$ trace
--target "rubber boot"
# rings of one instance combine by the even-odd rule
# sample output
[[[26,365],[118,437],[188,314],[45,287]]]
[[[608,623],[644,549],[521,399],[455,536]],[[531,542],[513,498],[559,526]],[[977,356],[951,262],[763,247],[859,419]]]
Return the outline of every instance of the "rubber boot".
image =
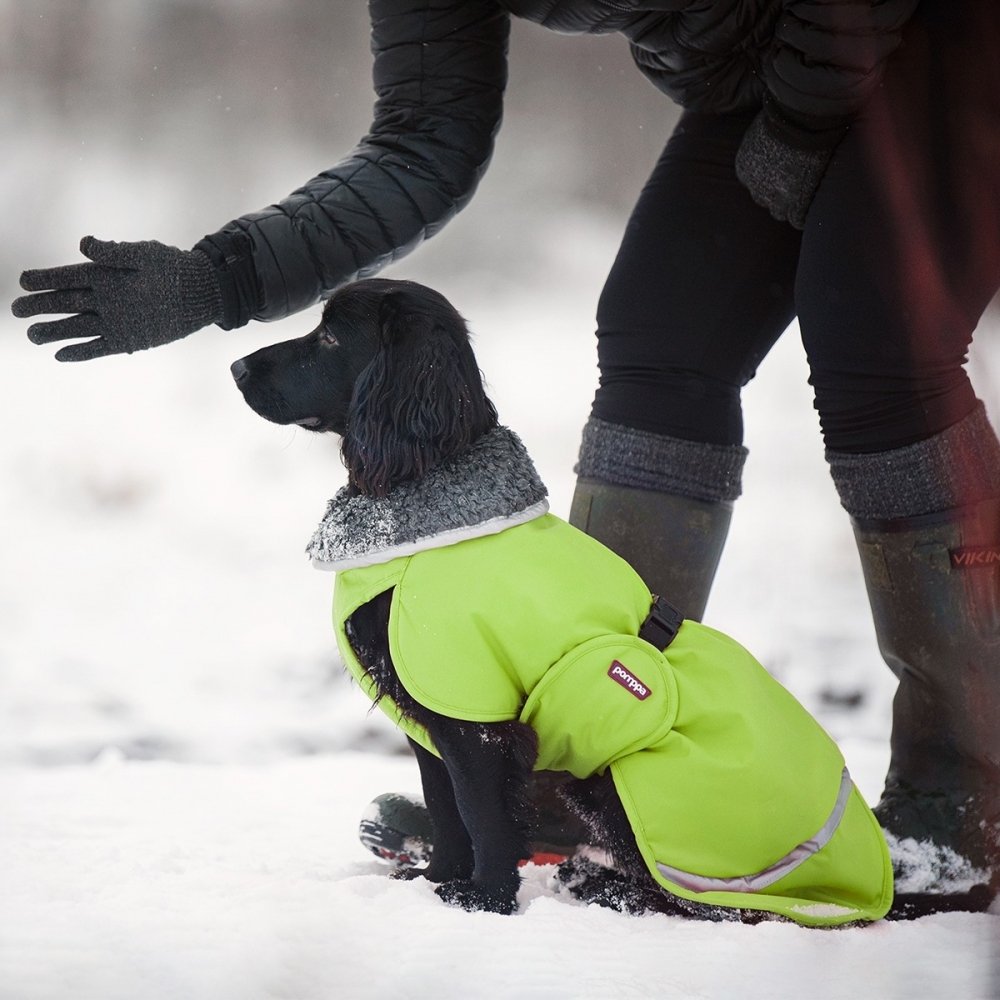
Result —
[[[1000,499],[939,515],[882,522],[853,521],[880,650],[899,681],[893,705],[890,766],[881,800],[874,810],[884,828],[895,837],[933,844],[948,856],[948,849],[986,872],[995,892],[1000,888],[1000,540]]]
[[[572,524],[600,541],[630,563],[653,593],[665,598],[687,618],[701,621],[728,532],[733,508],[732,502],[699,500],[669,493],[610,484],[581,476],[577,482],[569,519]]]

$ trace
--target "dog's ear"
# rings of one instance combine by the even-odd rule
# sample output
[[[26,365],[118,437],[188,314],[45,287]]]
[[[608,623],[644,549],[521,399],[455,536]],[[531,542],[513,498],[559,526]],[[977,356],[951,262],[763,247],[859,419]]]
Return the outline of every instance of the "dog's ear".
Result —
[[[404,291],[385,295],[379,305],[379,350],[356,381],[341,448],[352,486],[368,496],[385,496],[398,483],[423,476],[433,466],[468,447],[481,434],[496,424],[496,413],[483,388],[481,376],[470,347],[464,321],[444,300],[427,303]]]

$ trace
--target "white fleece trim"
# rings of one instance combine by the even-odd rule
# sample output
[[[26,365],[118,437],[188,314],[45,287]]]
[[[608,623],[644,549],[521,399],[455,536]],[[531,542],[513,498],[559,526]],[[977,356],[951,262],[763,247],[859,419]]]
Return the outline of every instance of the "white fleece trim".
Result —
[[[432,535],[380,549],[371,550],[354,557],[331,561],[326,561],[314,558],[312,562],[313,567],[325,571],[337,571],[365,567],[386,562],[399,557],[411,555],[421,551],[443,547],[470,539],[496,534],[508,528],[534,520],[548,512],[549,504],[546,498],[533,505],[509,515],[495,517],[476,524],[448,530]]]

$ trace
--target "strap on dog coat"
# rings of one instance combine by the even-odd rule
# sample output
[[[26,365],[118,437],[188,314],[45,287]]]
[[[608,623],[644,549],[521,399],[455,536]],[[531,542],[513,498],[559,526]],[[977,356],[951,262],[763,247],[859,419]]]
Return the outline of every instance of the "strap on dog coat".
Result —
[[[639,637],[662,651],[666,649],[676,636],[683,621],[683,617],[680,612],[662,597],[654,595],[653,602],[650,612],[640,628]]]

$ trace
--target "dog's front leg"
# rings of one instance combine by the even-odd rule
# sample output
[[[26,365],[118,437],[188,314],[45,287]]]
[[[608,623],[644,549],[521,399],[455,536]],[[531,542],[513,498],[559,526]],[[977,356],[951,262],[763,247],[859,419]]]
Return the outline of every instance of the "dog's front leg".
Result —
[[[445,882],[451,880],[472,878],[474,864],[472,844],[456,803],[451,778],[444,762],[411,739],[410,743],[414,751],[420,771],[424,798],[430,817],[433,831],[431,860],[425,868],[398,869],[393,873],[396,878],[413,878],[422,876],[433,882]]]
[[[469,723],[438,716],[428,721],[428,730],[448,771],[458,812],[471,840],[474,862],[471,877],[457,877],[443,883],[436,891],[445,901],[468,909],[510,914],[516,909],[516,896],[520,881],[517,866],[520,860],[531,855],[528,846],[530,809],[527,782],[537,754],[537,737],[532,729],[518,722],[496,723]]]

